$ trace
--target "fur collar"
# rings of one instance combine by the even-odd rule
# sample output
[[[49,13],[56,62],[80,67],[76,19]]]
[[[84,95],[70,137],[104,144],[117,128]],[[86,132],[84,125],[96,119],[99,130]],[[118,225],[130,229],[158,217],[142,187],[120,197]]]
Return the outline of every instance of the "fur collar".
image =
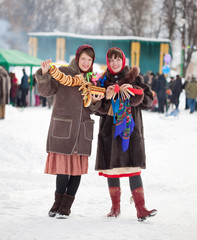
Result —
[[[68,67],[69,71],[70,70],[76,74],[76,75],[79,74],[80,74],[80,70],[76,62],[76,61],[75,57],[74,60],[73,58]]]

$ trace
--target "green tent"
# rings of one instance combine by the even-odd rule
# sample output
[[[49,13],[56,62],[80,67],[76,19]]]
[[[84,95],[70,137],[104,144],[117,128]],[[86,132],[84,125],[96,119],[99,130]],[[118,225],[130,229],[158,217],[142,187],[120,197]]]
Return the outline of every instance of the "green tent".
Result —
[[[31,106],[32,98],[32,86],[33,82],[32,75],[32,68],[35,66],[40,66],[42,60],[38,58],[36,58],[25,53],[17,50],[8,50],[0,49],[0,66],[3,66],[9,73],[9,67],[14,66],[26,66],[30,67],[30,104]]]

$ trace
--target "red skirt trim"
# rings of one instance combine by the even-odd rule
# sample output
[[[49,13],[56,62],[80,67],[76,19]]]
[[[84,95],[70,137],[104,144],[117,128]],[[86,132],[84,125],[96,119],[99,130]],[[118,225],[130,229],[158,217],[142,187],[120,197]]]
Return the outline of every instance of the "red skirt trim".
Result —
[[[138,172],[133,173],[119,174],[112,175],[101,173],[103,172],[99,172],[99,176],[103,176],[109,178],[113,178],[128,177],[141,175],[141,171]]]

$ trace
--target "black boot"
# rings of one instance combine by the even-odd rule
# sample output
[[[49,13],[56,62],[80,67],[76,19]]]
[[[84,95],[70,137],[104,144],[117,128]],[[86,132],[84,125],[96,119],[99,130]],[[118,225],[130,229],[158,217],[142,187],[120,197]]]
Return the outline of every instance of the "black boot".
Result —
[[[70,209],[72,205],[75,198],[74,196],[69,195],[65,193],[63,196],[60,207],[57,213],[57,218],[59,219],[63,219],[70,215],[71,211]]]
[[[48,213],[49,217],[55,217],[55,216],[57,212],[60,207],[63,196],[63,194],[58,194],[56,191],[55,194],[55,202],[54,202],[52,207],[49,211]]]

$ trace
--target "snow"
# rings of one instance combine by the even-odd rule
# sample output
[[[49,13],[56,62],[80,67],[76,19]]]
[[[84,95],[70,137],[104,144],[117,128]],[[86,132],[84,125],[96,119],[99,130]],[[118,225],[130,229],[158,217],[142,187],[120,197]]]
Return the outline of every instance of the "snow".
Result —
[[[162,38],[150,38],[146,37],[130,36],[112,36],[94,35],[88,35],[78,34],[67,32],[62,32],[56,31],[54,32],[32,32],[28,33],[28,36],[63,36],[77,38],[93,39],[106,40],[136,40],[143,41],[160,42],[172,42],[168,39]]]
[[[1,235],[0,240],[36,240],[91,239],[106,240],[110,239],[117,240],[137,239],[156,240],[180,240],[187,239],[192,240],[197,239],[196,222],[197,204],[197,177],[196,173],[197,165],[196,137],[197,133],[197,112],[191,115],[188,110],[184,110],[184,92],[181,97],[179,117],[173,118],[166,118],[162,115],[143,110],[143,115],[147,161],[147,169],[142,171],[142,175],[147,209],[157,208],[158,212],[156,216],[144,222],[137,222],[135,206],[129,204],[130,194],[128,178],[121,178],[122,195],[121,200],[121,216],[117,218],[107,218],[106,215],[109,211],[111,206],[106,180],[104,177],[99,177],[94,169],[96,150],[96,142],[98,130],[98,117],[92,116],[96,121],[95,126],[92,154],[89,160],[89,173],[83,176],[69,219],[61,220],[48,217],[47,213],[53,202],[55,186],[55,176],[43,174],[46,157],[45,149],[47,133],[51,114],[51,110],[46,107],[27,107],[22,111],[9,105],[6,106],[6,120],[0,120],[0,228]]]

